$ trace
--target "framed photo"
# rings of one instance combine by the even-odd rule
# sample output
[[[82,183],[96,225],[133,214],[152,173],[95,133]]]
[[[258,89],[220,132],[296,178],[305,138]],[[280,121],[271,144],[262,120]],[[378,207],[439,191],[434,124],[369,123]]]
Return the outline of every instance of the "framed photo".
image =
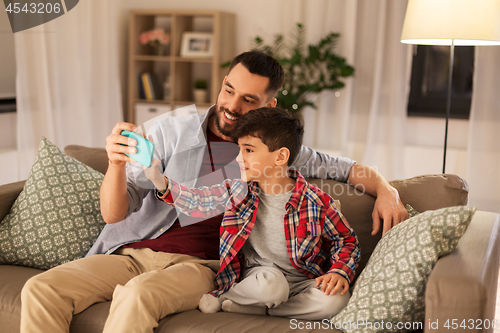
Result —
[[[197,32],[184,32],[182,36],[181,50],[180,57],[211,57],[213,54],[213,33]]]

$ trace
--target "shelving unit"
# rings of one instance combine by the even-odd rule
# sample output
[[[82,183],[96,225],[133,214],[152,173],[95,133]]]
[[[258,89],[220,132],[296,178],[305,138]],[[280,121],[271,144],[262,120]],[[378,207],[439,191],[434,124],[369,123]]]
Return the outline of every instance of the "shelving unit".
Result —
[[[216,102],[217,96],[224,76],[228,68],[221,69],[221,64],[231,60],[235,55],[235,15],[227,12],[203,10],[194,11],[190,10],[160,10],[131,10],[130,15],[129,41],[128,92],[128,104],[127,121],[134,123],[145,120],[145,116],[137,117],[136,110],[146,108],[155,109],[161,113],[194,103],[192,92],[195,80],[200,79],[207,79],[209,100],[205,103],[196,103],[196,105],[205,109]],[[209,57],[181,57],[182,37],[184,32],[210,32],[213,36],[213,55]],[[168,79],[170,80],[170,98],[166,99],[158,99],[150,101],[140,98],[139,87],[139,75],[145,72],[153,73],[162,91],[164,82]],[[155,55],[155,49],[149,45],[140,45],[139,36],[142,32],[157,28],[162,28],[170,34],[170,42],[164,55]]]

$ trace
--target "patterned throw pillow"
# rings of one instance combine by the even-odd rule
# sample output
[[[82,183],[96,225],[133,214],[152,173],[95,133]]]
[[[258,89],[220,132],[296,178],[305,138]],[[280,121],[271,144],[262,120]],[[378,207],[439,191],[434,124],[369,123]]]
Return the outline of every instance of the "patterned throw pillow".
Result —
[[[99,190],[103,175],[62,152],[45,138],[42,138],[38,154],[24,188],[16,200],[10,212],[0,224],[0,264],[8,264],[25,266],[43,269],[47,269],[84,256],[98,237],[105,223],[100,213]]]
[[[417,215],[418,214],[420,213],[417,211],[411,206],[407,204],[406,203],[405,207],[409,215],[409,218],[411,218]]]
[[[333,318],[331,324],[345,332],[404,332],[413,330],[404,326],[414,323],[424,321],[425,309],[425,289],[427,281],[432,269],[439,258],[452,252],[468,226],[476,210],[475,208],[459,206],[421,213],[399,224],[390,230],[378,243],[365,268],[361,273],[354,287],[352,296],[347,306]]]

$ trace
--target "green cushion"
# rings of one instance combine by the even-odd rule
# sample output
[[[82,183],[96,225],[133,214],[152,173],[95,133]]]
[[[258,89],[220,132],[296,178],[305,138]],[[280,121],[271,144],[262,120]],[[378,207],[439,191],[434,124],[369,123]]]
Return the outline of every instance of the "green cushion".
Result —
[[[461,206],[423,212],[399,224],[390,230],[378,243],[365,268],[358,278],[348,305],[331,320],[345,332],[402,332],[409,331],[403,326],[401,330],[397,328],[398,323],[424,322],[425,298],[425,289],[427,281],[432,269],[439,258],[452,252],[469,224],[476,210],[475,208]]]
[[[405,206],[407,211],[409,215],[409,218],[411,218],[417,215],[418,214],[420,213],[414,209],[411,205],[406,204]]]
[[[47,269],[78,258],[84,257],[97,238],[105,224],[100,213],[99,190],[103,175],[62,152],[45,138],[42,138],[38,154],[24,188],[13,205],[11,211],[0,224],[0,264],[10,264],[37,268],[42,269]]]

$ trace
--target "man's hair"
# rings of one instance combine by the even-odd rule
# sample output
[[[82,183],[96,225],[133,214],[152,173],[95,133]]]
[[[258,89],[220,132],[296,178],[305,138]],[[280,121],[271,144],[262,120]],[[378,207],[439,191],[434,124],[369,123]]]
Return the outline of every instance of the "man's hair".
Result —
[[[276,59],[271,56],[261,52],[255,51],[248,51],[240,54],[234,58],[230,65],[228,73],[238,64],[241,63],[250,73],[259,75],[269,79],[269,83],[266,92],[269,98],[274,97],[284,82],[284,72],[282,67]]]
[[[247,136],[259,137],[268,148],[271,153],[285,146],[290,152],[288,163],[288,167],[294,162],[300,151],[302,144],[304,129],[302,120],[300,116],[294,115],[288,111],[277,107],[263,107],[249,111],[239,118],[231,135],[232,139],[237,142],[239,138]]]

